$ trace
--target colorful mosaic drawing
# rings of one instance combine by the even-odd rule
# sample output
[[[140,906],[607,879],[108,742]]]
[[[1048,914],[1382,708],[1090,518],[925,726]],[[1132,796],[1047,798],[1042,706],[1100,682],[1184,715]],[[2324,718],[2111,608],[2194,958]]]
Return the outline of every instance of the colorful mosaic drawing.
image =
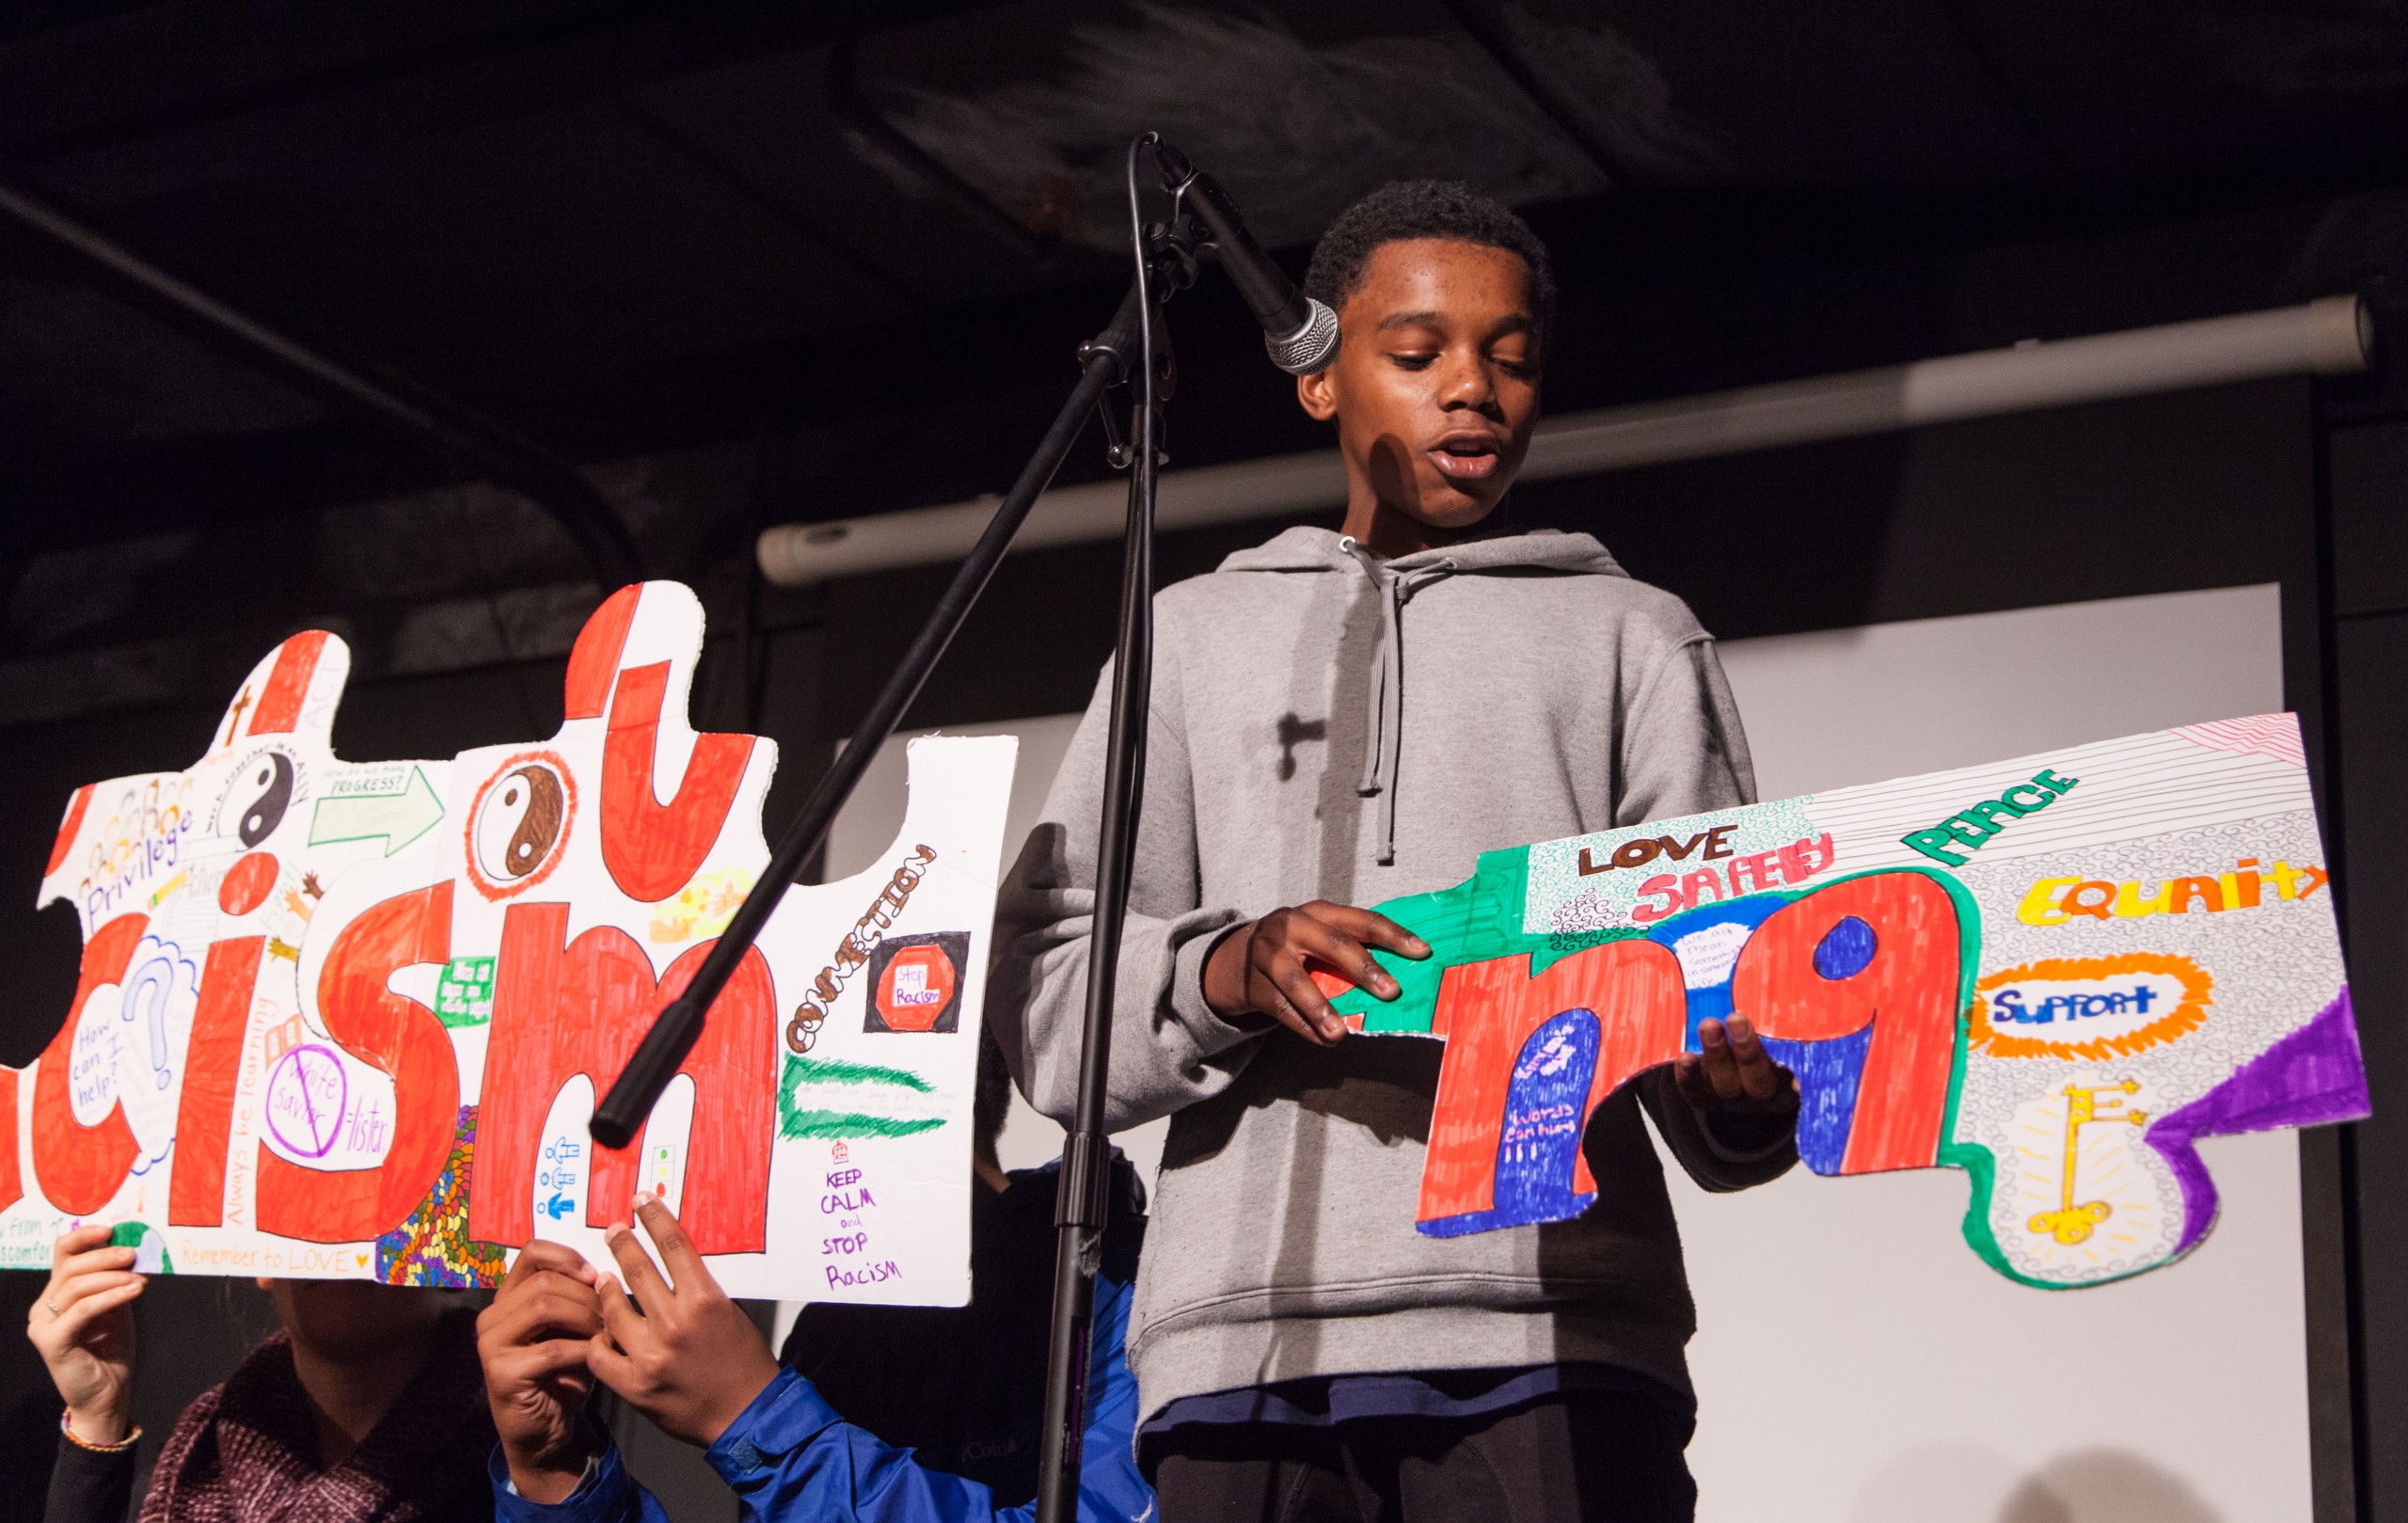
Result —
[[[467,1232],[467,1192],[476,1124],[476,1106],[462,1106],[451,1150],[428,1197],[400,1227],[375,1239],[375,1277],[388,1284],[457,1288],[493,1284],[506,1271],[506,1255],[499,1245],[474,1241]]]

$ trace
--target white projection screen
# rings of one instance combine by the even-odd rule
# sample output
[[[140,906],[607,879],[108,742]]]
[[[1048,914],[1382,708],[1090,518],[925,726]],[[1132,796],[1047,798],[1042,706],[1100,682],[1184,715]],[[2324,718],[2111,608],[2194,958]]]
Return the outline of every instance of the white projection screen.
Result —
[[[2273,1523],[2310,1516],[2307,1388],[2296,1137],[2277,1133],[2202,1142],[2225,1200],[2218,1229],[2192,1258],[2168,1269],[2099,1289],[2052,1293],[2017,1287],[1982,1265],[1957,1235],[1967,1185],[1955,1170],[1825,1181],[1798,1170],[1773,1185],[1733,1196],[1706,1196],[1668,1160],[1701,1325],[1690,1351],[1701,1417],[1690,1452],[1703,1523]],[[2272,584],[2059,606],[1731,643],[1721,647],[1768,799],[2281,707],[2278,590]],[[900,738],[889,744],[831,835],[830,871],[851,871],[892,839],[903,815]],[[1075,715],[965,729],[1023,736],[1005,859],[1014,856],[1065,749]],[[1058,1152],[1060,1130],[1019,1104],[1003,1141],[1006,1166],[1027,1166]],[[1149,1171],[1160,1157],[1160,1123],[1119,1139]]]

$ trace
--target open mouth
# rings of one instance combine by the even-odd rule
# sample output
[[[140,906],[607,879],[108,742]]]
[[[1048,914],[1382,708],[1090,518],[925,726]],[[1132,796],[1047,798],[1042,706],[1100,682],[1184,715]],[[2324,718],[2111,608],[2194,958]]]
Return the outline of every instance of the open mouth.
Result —
[[[1500,441],[1490,434],[1466,432],[1447,436],[1426,451],[1442,474],[1453,480],[1475,481],[1494,476],[1502,465]]]

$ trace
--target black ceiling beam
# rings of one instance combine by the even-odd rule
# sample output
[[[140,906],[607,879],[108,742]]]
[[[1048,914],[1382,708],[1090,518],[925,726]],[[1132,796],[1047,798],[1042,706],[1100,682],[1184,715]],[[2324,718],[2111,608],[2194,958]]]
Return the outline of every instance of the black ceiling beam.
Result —
[[[615,103],[623,113],[656,139],[721,183],[733,194],[814,245],[863,280],[877,287],[908,309],[924,310],[931,305],[929,298],[895,273],[779,198],[768,194],[703,145],[634,102],[623,99]]]
[[[194,40],[223,47],[246,37],[246,20],[263,29],[285,18],[284,8],[263,5],[249,18],[224,10],[207,17],[199,2],[125,15],[63,35],[40,37],[0,51],[0,82],[21,72],[63,99],[44,100],[30,89],[15,103],[18,119],[0,127],[8,165],[17,172],[87,151],[110,149],[499,56],[574,45],[657,16],[657,8],[640,0],[608,0],[581,7],[538,8],[515,17],[475,14],[454,29],[421,10],[388,46],[358,48],[353,40],[381,31],[354,11],[323,37],[290,41],[278,52],[287,68],[252,76],[230,60],[195,48]],[[129,91],[122,71],[127,60],[188,59],[200,87],[180,93],[155,80]],[[180,21],[190,29],[182,38],[150,35],[175,32]]]
[[[267,433],[98,449],[69,440],[0,436],[0,489],[12,493],[10,523],[25,553],[40,553],[167,531],[311,517],[330,508],[457,486],[464,479],[448,459],[420,440],[347,412],[315,424]]]
[[[1609,187],[1621,188],[1648,183],[1653,177],[1633,167],[1625,157],[1599,139],[1553,84],[1539,74],[1520,54],[1500,16],[1482,0],[1443,0],[1447,11],[1513,84],[1591,162],[1605,178]]]
[[[35,52],[46,39],[0,49],[0,103],[22,74],[32,84],[92,82],[88,109],[48,103],[48,110],[12,103],[24,119],[15,123],[0,109],[0,161],[16,173],[89,151],[124,147],[252,115],[306,106],[360,90],[451,75],[506,61],[529,66],[524,84],[536,91],[590,98],[716,67],[818,44],[842,23],[832,5],[735,0],[596,0],[447,29],[425,21],[423,36],[361,54],[337,52],[282,71],[160,101],[158,91],[111,89],[108,66],[127,51],[176,57],[185,50],[183,38],[140,36],[142,19],[155,13],[168,19],[206,6],[206,15],[186,21],[214,36],[240,35],[241,24],[225,14],[225,0],[198,0],[117,19],[112,35],[79,49],[64,39],[44,57]],[[878,27],[884,29],[995,5],[999,0],[894,0],[878,11]],[[274,0],[260,0],[261,30],[287,23],[287,8]],[[417,18],[424,7],[393,7]]]
[[[1049,263],[1059,250],[1058,236],[1034,230],[999,205],[887,119],[860,95],[858,76],[858,28],[848,17],[832,40],[827,95],[829,108],[848,147],[867,162],[884,164],[955,208],[1022,259],[1036,264]]]
[[[1964,13],[1957,0],[1934,0],[1937,8],[2031,144],[2063,184],[2085,186],[2089,178],[2048,123],[2042,111],[2018,86],[1992,47]]]
[[[607,590],[642,579],[642,563],[633,538],[607,500],[575,467],[531,441],[420,384],[337,360],[164,272],[65,213],[8,186],[0,186],[0,213],[153,307],[164,309],[192,329],[322,401],[428,443],[469,471],[523,495],[556,519],[572,538]]]

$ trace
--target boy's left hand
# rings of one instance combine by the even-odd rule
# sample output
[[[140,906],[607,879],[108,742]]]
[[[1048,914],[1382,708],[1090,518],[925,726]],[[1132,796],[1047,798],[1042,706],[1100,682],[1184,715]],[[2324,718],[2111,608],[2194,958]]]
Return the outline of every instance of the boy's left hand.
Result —
[[[1674,1080],[1683,1097],[1698,1112],[1770,1113],[1794,1109],[1798,1100],[1798,1079],[1769,1057],[1746,1017],[1735,1014],[1726,1022],[1710,1018],[1701,1023],[1699,1031],[1703,1053],[1682,1053],[1674,1061]]]
[[[657,1198],[640,1198],[635,1211],[675,1284],[662,1280],[627,1224],[615,1224],[607,1230],[608,1244],[625,1277],[626,1290],[606,1276],[599,1284],[604,1329],[593,1341],[588,1366],[606,1385],[671,1436],[705,1447],[713,1443],[776,1376],[780,1365],[750,1317],[720,1289],[673,1214]]]

